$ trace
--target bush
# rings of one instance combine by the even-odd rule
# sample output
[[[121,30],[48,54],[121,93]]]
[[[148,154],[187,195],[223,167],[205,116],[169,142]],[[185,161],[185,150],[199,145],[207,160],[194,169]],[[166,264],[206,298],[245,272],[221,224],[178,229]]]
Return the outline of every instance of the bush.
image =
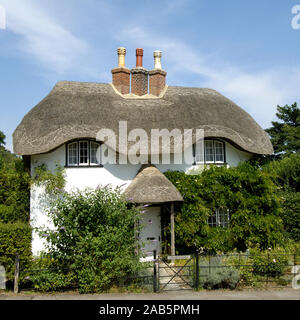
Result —
[[[30,192],[30,178],[28,173],[24,169],[24,165],[21,159],[14,159],[10,162],[6,162],[0,163],[0,222],[10,223],[15,222],[29,222]]]
[[[285,272],[288,266],[289,259],[288,256],[283,249],[278,248],[274,250],[269,250],[261,252],[256,249],[250,250],[251,254],[251,258],[253,262],[253,273],[257,275],[263,276],[276,277],[282,276]]]
[[[77,284],[81,293],[101,292],[108,289],[116,283],[122,282],[127,277],[135,273],[140,268],[139,256],[134,253],[139,243],[135,237],[135,226],[139,216],[139,208],[129,207],[125,199],[121,194],[120,190],[109,187],[104,187],[91,191],[87,190],[70,194],[65,193],[56,201],[52,205],[49,212],[56,230],[42,230],[41,234],[47,234],[49,255],[57,262],[59,269],[71,269],[76,275]],[[64,280],[68,283],[75,278],[71,276],[67,280],[58,275],[54,280],[58,283],[57,288],[63,287]],[[53,276],[49,274],[39,280],[50,282]],[[42,286],[40,287],[48,289],[48,285]]]
[[[24,270],[28,269],[30,267],[31,259],[31,229],[29,225],[25,223],[16,223],[8,224],[4,223],[0,223],[0,264],[4,266],[6,270],[6,278],[9,280],[13,280],[14,276],[15,262],[15,257],[18,252],[20,256],[20,264]]]
[[[214,289],[227,288],[232,289],[236,288],[237,285],[240,279],[240,277],[239,273],[236,269],[229,267],[221,267],[219,268],[212,268],[210,274],[205,276],[202,284],[203,288],[208,289]]]
[[[54,259],[46,255],[42,255],[37,258],[33,258],[31,263],[30,268],[20,274],[21,281],[20,288],[23,289],[33,288],[44,292],[59,291],[70,289],[76,282],[74,279],[76,278],[74,274],[69,270],[64,270],[60,268],[58,263]]]
[[[284,227],[286,234],[287,237],[296,241],[300,241],[300,192],[299,192],[286,191],[281,193],[282,205],[283,209],[281,214],[281,218],[283,222]]]
[[[238,285],[243,286],[253,286],[257,285],[257,280],[254,274],[253,273],[253,262],[250,257],[249,253],[240,253],[234,252],[230,254],[224,259],[224,265],[230,266],[236,270],[238,270],[240,275],[240,279]]]
[[[76,285],[76,275],[71,272],[65,273],[58,271],[52,270],[54,271],[48,270],[42,270],[37,273],[30,276],[26,277],[33,285],[34,289],[36,289],[44,292],[61,291],[72,288],[75,283]],[[26,284],[23,285],[26,287]]]

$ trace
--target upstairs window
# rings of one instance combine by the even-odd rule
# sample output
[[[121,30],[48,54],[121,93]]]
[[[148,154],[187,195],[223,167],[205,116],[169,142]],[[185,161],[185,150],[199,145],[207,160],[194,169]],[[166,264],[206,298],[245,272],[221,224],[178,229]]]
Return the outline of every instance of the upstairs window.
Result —
[[[93,141],[86,140],[82,140],[73,142],[67,144],[66,153],[67,151],[66,158],[66,162],[67,166],[101,166],[101,147],[100,143]]]
[[[229,209],[221,207],[220,208],[214,209],[207,222],[210,227],[228,227],[229,225],[230,218]]]
[[[217,163],[215,164],[220,164],[225,163],[225,144],[223,141],[215,140],[205,140],[204,143],[204,163],[210,164]],[[201,157],[200,151],[194,146],[194,163],[197,164],[203,163],[203,154]]]

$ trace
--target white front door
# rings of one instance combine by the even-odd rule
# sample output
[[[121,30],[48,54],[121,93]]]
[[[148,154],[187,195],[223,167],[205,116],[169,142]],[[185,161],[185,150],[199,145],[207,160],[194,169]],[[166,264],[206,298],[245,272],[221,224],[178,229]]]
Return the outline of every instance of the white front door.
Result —
[[[156,250],[158,256],[161,252],[161,207],[157,206],[158,207],[149,207],[145,208],[144,213],[142,213],[140,221],[141,228],[140,233],[140,240],[142,251],[147,257],[153,257],[153,251]]]

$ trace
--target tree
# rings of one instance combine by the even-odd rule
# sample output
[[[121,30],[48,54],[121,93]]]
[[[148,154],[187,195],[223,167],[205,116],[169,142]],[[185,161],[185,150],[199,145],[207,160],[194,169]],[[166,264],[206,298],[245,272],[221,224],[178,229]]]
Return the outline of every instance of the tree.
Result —
[[[14,257],[17,251],[20,255],[23,270],[29,266],[31,261],[31,228],[29,224],[29,208],[30,178],[29,174],[25,171],[22,159],[17,157],[5,148],[5,134],[0,130],[0,265],[5,266],[8,281],[12,281],[14,274],[14,265],[15,267]]]
[[[293,239],[296,241],[300,241],[300,153],[296,154],[293,154],[282,159],[277,161],[272,161],[264,166],[263,165],[263,170],[271,175],[275,183],[279,186],[279,190],[278,195],[280,196],[282,209],[281,213],[281,217],[284,225],[285,232],[289,238]]]
[[[288,105],[282,106],[284,107],[277,106],[277,111],[276,115],[280,122],[276,121],[271,122],[273,126],[265,130],[269,134],[274,148],[274,152],[275,156],[280,157],[284,154],[285,155],[296,153],[300,152],[300,110],[296,102],[290,106]]]
[[[6,137],[2,131],[0,131],[0,146],[6,145],[5,144],[5,139]]]
[[[0,131],[0,201],[0,222],[4,223],[25,222],[27,223],[29,219],[29,198],[30,178],[29,174],[25,171],[23,161],[5,148],[5,137],[4,132]]]

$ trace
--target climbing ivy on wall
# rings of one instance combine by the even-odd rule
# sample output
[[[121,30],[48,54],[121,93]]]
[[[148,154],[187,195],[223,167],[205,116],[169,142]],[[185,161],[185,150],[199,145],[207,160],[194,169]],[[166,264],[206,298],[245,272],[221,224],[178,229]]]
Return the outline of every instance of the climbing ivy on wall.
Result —
[[[178,252],[186,252],[197,247],[203,247],[207,250],[214,251],[228,251],[233,249],[244,250],[249,247],[258,245],[262,248],[270,247],[283,243],[283,225],[280,216],[281,209],[280,200],[277,194],[278,188],[269,174],[247,163],[243,163],[236,167],[230,168],[213,166],[205,169],[199,174],[190,175],[176,171],[169,171],[165,173],[166,177],[175,185],[183,196],[185,202],[177,209],[175,226],[176,240],[176,245]],[[229,227],[210,227],[207,222],[208,218],[216,208],[228,208],[230,215],[230,222]]]
[[[66,181],[65,180],[65,172],[63,168],[57,164],[55,169],[53,172],[48,169],[46,164],[42,164],[36,167],[35,166],[34,172],[32,176],[32,183],[38,186],[44,185],[45,189],[45,190],[48,195],[52,195],[57,194],[62,192],[65,186]]]

